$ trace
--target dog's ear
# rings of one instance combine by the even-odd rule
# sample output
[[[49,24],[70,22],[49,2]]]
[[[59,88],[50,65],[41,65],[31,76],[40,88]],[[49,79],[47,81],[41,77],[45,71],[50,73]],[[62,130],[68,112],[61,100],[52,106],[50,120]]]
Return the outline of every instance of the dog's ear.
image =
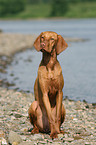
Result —
[[[57,55],[61,53],[63,51],[68,47],[68,45],[61,35],[58,35],[57,46],[56,47],[56,51]]]
[[[34,46],[37,51],[40,51],[41,50],[40,43],[40,38],[42,34],[42,32],[37,38],[34,43]]]

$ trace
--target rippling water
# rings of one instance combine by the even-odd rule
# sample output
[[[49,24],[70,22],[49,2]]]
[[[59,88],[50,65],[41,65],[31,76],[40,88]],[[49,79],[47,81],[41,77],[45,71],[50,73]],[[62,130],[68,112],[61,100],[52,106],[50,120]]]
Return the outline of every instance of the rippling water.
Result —
[[[58,59],[61,65],[64,77],[65,83],[64,90],[63,88],[64,96],[68,95],[70,99],[78,100],[82,100],[84,99],[89,102],[96,102],[96,19],[73,19],[71,20],[40,20],[18,21],[0,21],[0,28],[5,32],[15,33],[32,34],[38,34],[42,32],[42,31],[46,31],[49,30],[54,31],[66,37],[79,38],[89,39],[89,41],[79,42],[72,42],[68,43],[69,47],[62,53],[58,56]],[[22,53],[16,54],[14,58],[14,60],[11,65],[8,66],[7,70],[7,74],[6,74],[1,77],[6,78],[12,83],[13,81],[16,85],[15,86],[10,88],[18,88],[21,90],[29,91],[33,92],[34,82],[37,75],[38,66],[40,62],[42,56],[43,55],[34,49],[32,50],[28,50]]]

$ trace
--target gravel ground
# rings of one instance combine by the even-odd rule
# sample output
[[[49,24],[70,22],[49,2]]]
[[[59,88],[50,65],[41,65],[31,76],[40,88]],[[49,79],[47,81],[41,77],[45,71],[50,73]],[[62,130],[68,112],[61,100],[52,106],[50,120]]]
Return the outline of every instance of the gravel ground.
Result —
[[[31,35],[17,34],[4,33],[0,33],[0,55],[6,56],[10,56],[9,57],[16,53],[17,52],[24,50],[28,48],[32,48],[34,40],[36,39],[36,36],[34,35],[35,36]]]
[[[65,134],[58,134],[58,139],[56,139],[52,140],[48,134],[38,133],[40,134],[31,135],[31,132],[32,126],[29,121],[28,114],[28,109],[35,97],[31,94],[27,94],[19,92],[17,92],[13,90],[9,90],[2,88],[0,88],[0,141],[2,145],[6,144],[19,145],[17,144],[24,145],[42,145],[46,144],[51,145],[58,145],[62,144],[67,145],[80,145],[78,144],[85,145],[95,145],[96,143],[96,109],[94,105],[84,102],[68,100],[67,98],[62,102],[64,103],[66,110],[66,118],[64,123],[62,124],[61,129],[65,131]]]

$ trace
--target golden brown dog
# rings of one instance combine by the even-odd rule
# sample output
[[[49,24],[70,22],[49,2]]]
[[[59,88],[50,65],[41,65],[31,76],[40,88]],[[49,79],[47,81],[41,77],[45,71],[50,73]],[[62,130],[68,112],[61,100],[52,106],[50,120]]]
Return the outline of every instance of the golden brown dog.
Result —
[[[34,44],[34,46],[37,51],[41,51],[43,54],[42,60],[39,66],[37,79],[36,79],[34,87],[35,99],[35,100],[31,105],[28,112],[29,114],[31,125],[32,123],[34,127],[31,133],[36,133],[43,132],[47,133],[51,131],[50,137],[52,138],[56,138],[57,136],[57,134],[61,133],[60,129],[60,125],[64,122],[65,116],[65,111],[64,107],[62,103],[63,94],[62,90],[64,83],[61,66],[60,65],[57,59],[57,55],[63,51],[68,47],[67,43],[65,41],[62,36],[57,34],[57,33],[49,31],[45,31],[47,32],[42,32],[35,41]]]

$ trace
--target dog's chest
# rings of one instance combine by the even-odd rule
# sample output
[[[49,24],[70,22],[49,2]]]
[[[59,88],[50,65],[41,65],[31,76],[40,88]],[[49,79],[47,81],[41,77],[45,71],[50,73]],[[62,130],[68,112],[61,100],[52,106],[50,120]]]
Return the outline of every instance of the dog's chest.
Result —
[[[51,94],[55,94],[57,92],[59,85],[59,79],[60,81],[59,77],[60,79],[60,74],[57,74],[60,72],[58,72],[52,71],[48,72],[48,75],[47,73],[48,77],[47,80],[48,78],[48,83],[49,91]]]
[[[50,80],[48,84],[49,96],[51,95],[55,95],[59,88],[59,85],[58,80],[52,80],[54,81]]]
[[[56,93],[60,87],[63,81],[62,70],[60,66],[57,68],[53,70],[49,69],[50,68],[47,69],[43,66],[42,65],[39,69],[38,75],[39,77],[39,81],[42,87],[44,87],[44,90],[46,88],[48,90],[50,94],[56,94]]]
[[[51,71],[47,73],[47,77],[49,80],[53,80],[57,77],[55,73],[52,71]]]
[[[47,79],[50,81],[54,82],[54,81],[59,79],[60,75],[60,72],[52,70],[48,70],[47,73]]]

